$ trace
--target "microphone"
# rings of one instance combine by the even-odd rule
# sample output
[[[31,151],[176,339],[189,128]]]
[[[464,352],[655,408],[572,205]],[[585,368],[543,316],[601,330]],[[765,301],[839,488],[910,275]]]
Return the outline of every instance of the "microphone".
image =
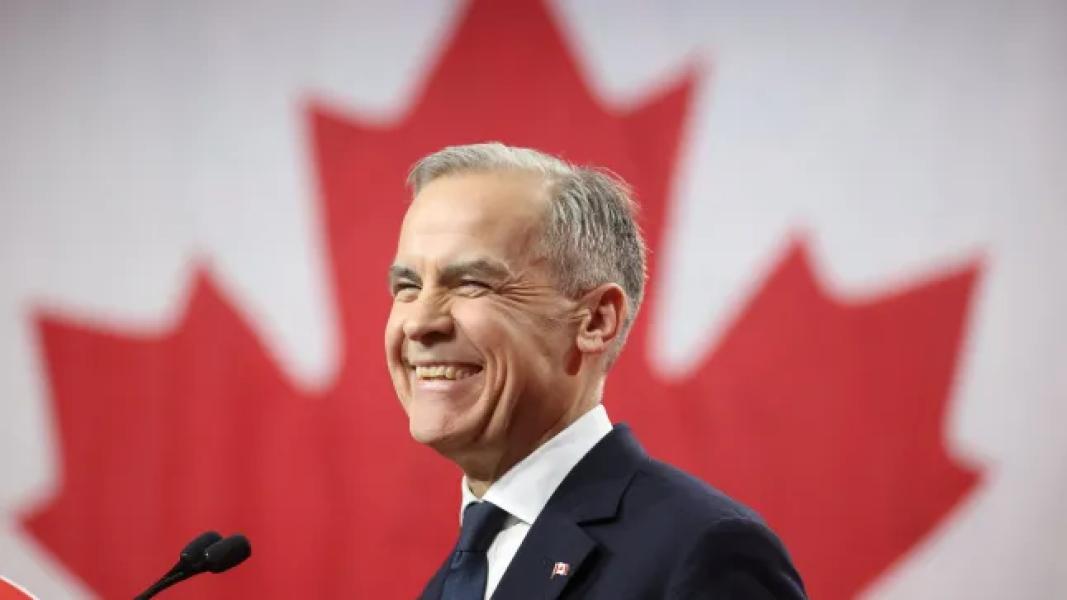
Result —
[[[251,555],[251,546],[245,535],[235,534],[213,544],[204,551],[205,568],[213,573],[221,573],[241,563]]]
[[[223,539],[221,535],[213,531],[201,533],[181,551],[178,562],[159,580],[133,600],[147,600],[170,586],[203,572],[221,573],[241,563],[251,555],[251,546],[246,537],[240,534],[235,534]]]
[[[208,531],[201,534],[187,545],[180,554],[180,558],[178,563],[172,571],[179,567],[184,567],[190,570],[198,570],[203,563],[205,551],[212,545],[222,539],[221,535],[214,531]]]

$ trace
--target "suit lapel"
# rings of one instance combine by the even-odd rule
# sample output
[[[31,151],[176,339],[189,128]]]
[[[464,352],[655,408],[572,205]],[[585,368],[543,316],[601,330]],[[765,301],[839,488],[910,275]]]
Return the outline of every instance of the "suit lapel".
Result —
[[[597,544],[582,528],[582,524],[613,519],[626,488],[639,467],[648,458],[626,425],[617,425],[611,433],[604,437],[571,471],[557,489],[531,528],[493,595],[493,599],[532,598],[556,599],[583,566],[587,568]]]
[[[555,599],[578,570],[587,556],[595,548],[595,542],[571,519],[554,514],[541,516],[530,530],[494,593],[493,598],[536,598]],[[556,564],[565,565],[565,573],[557,572]]]

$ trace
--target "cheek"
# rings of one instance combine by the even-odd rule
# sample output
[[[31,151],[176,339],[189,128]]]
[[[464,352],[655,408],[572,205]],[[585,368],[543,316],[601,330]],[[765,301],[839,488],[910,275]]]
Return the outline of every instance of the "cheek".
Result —
[[[530,312],[528,307],[519,307],[507,302],[498,302],[490,298],[483,298],[457,302],[454,306],[453,314],[457,327],[465,338],[490,362],[495,362],[509,372],[512,377],[547,368],[551,369],[567,345],[566,333],[562,331],[559,323]]]
[[[385,348],[387,361],[391,365],[399,361],[404,337],[402,328],[403,318],[403,309],[395,303],[386,322],[384,337]]]
[[[510,329],[514,317],[510,316],[486,299],[473,299],[456,302],[453,306],[452,315],[457,328],[463,337],[481,353],[488,358],[499,358],[502,354],[506,354],[511,345],[512,333]]]

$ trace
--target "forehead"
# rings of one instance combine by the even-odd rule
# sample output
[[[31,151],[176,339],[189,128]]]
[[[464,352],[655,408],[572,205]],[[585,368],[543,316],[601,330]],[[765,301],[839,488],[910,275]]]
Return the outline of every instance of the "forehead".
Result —
[[[397,260],[404,263],[433,262],[486,257],[494,258],[515,266],[529,256],[540,234],[548,201],[547,186],[543,177],[533,173],[506,171],[500,172],[454,174],[435,179],[422,188],[413,201],[405,216],[398,241]]]

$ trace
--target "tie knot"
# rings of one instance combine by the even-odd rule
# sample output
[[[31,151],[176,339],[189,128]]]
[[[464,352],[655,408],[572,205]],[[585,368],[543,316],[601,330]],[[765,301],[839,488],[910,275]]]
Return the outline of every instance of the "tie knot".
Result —
[[[482,501],[469,504],[464,510],[463,521],[457,550],[466,551],[485,552],[496,535],[501,529],[509,513],[489,502]]]

